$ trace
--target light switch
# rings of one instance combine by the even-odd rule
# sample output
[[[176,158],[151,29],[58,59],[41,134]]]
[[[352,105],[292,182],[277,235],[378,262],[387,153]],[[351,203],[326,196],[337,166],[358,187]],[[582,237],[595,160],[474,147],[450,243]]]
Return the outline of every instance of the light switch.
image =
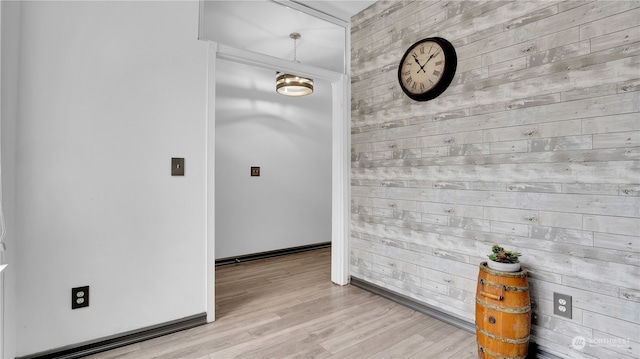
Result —
[[[251,167],[251,176],[260,176],[260,167]]]
[[[174,176],[184,176],[184,158],[172,158],[171,161],[171,175]]]

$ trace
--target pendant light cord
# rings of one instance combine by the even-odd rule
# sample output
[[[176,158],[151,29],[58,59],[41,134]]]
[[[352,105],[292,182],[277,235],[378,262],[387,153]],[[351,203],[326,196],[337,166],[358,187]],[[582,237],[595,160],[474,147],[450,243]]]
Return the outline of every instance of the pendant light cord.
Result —
[[[297,38],[294,37],[293,39],[294,41],[294,62],[297,62]]]
[[[297,59],[297,40],[302,37],[301,36],[299,33],[295,32],[294,32],[290,34],[289,37],[294,40],[294,62],[298,62]]]

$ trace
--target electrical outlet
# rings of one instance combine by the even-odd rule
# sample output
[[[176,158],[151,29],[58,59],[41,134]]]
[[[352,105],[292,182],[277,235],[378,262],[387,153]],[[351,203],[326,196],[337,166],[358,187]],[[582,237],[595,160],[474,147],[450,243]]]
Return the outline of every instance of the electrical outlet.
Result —
[[[556,293],[554,291],[553,295],[554,299],[554,314],[560,316],[565,317],[571,319],[572,317],[572,297],[568,295]]]
[[[89,305],[89,286],[85,286],[81,287],[72,288],[71,293],[72,294],[71,299],[71,308],[76,309],[90,306]]]

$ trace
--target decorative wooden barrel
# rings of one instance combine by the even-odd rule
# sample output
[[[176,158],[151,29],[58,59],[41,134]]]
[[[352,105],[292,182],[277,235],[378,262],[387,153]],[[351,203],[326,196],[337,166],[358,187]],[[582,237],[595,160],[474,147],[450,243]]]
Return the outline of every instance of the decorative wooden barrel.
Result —
[[[485,261],[480,266],[476,297],[476,314],[475,318],[478,349],[479,357],[484,359],[509,358],[526,358],[529,344],[531,311],[527,273],[523,270],[516,272],[503,272],[490,269]]]

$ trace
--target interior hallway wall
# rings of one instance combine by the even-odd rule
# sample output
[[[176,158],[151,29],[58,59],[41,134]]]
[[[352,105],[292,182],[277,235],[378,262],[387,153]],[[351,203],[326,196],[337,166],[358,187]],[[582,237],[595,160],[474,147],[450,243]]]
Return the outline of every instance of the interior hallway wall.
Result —
[[[532,340],[549,351],[576,358],[638,358],[640,354],[640,131],[640,10],[638,1],[381,1],[352,18],[352,186],[351,273],[356,277],[410,297],[473,322],[478,268],[494,242],[523,253],[522,263],[529,271],[533,307]],[[416,41],[433,36],[444,37],[452,42],[458,54],[458,70],[453,83],[441,97],[428,102],[414,102],[405,96],[398,85],[397,66],[405,50]],[[573,318],[568,320],[553,314],[553,292],[573,296]],[[579,336],[587,340],[584,349],[571,344]]]
[[[222,60],[217,60],[216,119],[216,258],[224,258],[331,241],[331,86],[329,82],[315,79],[315,93],[302,97],[288,97],[275,93],[275,72]],[[250,177],[251,166],[260,166],[260,177]]]
[[[16,69],[18,65],[20,2],[13,2],[1,1],[0,5],[1,11],[1,33],[0,88],[0,104],[1,108],[0,119],[0,143],[2,182],[2,203],[5,215],[6,233],[4,240],[7,250],[4,254],[4,262],[10,264],[3,273],[4,295],[4,314],[3,347],[4,353],[0,353],[0,357],[7,358],[14,358],[16,351],[17,275],[16,256],[16,250],[18,246],[18,237],[16,225],[16,205],[15,201],[16,185],[16,140],[17,118],[17,88],[18,74]]]
[[[206,236],[206,65],[207,44],[197,40],[199,1],[110,1],[23,2],[19,25],[19,63],[9,70],[18,72],[18,90],[15,188],[17,244],[17,355],[25,355],[113,335],[205,312]],[[71,287],[90,285],[90,307],[71,311]],[[171,177],[170,172],[171,157],[185,157],[186,172],[184,177]]]

